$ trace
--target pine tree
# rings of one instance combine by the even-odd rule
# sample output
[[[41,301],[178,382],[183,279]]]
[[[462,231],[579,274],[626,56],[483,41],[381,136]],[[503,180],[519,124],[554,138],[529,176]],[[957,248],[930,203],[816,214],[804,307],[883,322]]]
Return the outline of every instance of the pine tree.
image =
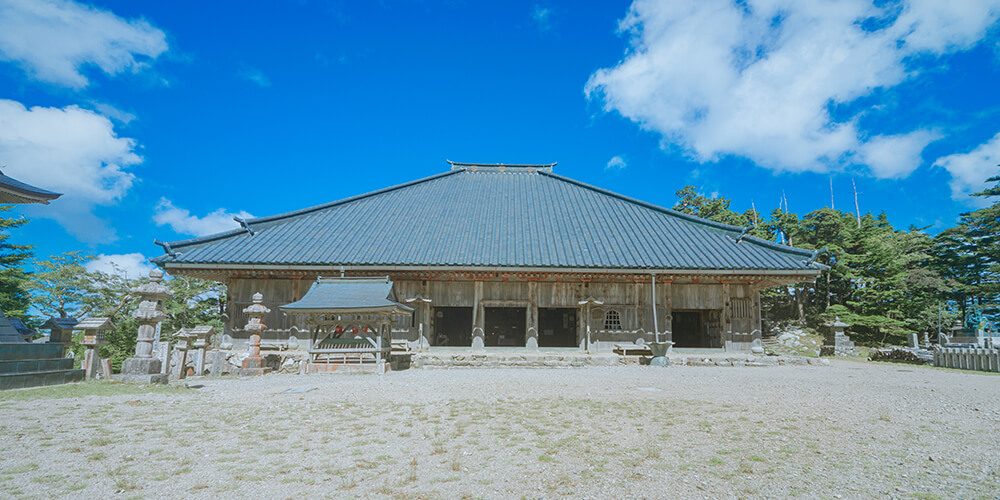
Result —
[[[9,241],[10,236],[9,231],[24,226],[29,220],[25,218],[0,217],[0,310],[9,317],[25,318],[30,301],[26,288],[28,276],[23,266],[26,260],[31,257],[31,245],[14,244]],[[0,205],[0,213],[9,212],[15,205]]]

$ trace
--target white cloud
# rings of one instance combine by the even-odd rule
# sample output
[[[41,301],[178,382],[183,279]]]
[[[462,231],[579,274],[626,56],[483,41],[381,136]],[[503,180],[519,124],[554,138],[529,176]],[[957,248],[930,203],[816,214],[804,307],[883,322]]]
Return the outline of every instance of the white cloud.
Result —
[[[986,183],[986,179],[1000,174],[1000,132],[988,141],[980,145],[969,153],[961,154],[955,154],[938,159],[933,165],[944,168],[949,171],[952,177],[950,184],[953,199],[960,201],[976,204],[976,199],[967,197],[970,193],[979,192],[989,187]],[[979,198],[980,204],[985,203],[986,200]]]
[[[115,230],[93,214],[94,206],[115,204],[129,190],[136,178],[126,168],[143,160],[135,151],[137,145],[133,139],[118,137],[110,120],[95,112],[74,106],[62,108],[34,107],[29,109],[15,101],[0,99],[0,164],[5,165],[4,172],[17,179],[42,188],[65,194],[50,206],[29,210],[33,216],[55,219],[77,238],[88,243],[109,242],[116,239]]]
[[[93,272],[100,271],[109,274],[123,275],[129,279],[134,279],[148,276],[150,271],[154,269],[153,265],[149,263],[147,258],[140,253],[129,253],[127,254],[100,254],[93,260],[85,264],[85,269],[89,272]]]
[[[929,131],[916,131],[908,134],[889,136],[877,136],[860,145],[858,149],[858,157],[863,164],[867,165],[872,173],[878,178],[904,178],[923,163],[921,155],[924,148],[931,142],[940,138],[940,134]]]
[[[534,5],[532,13],[532,18],[536,23],[541,31],[547,31],[551,26],[552,9],[550,8],[539,5]]]
[[[248,68],[241,71],[240,75],[244,78],[261,87],[271,87],[271,82],[267,76],[260,70],[255,68]]]
[[[906,58],[916,55],[938,55],[970,47],[979,41],[1000,15],[1000,0],[943,2],[923,0],[877,7],[866,1],[810,2],[791,0],[682,0],[676,1],[636,0],[618,27],[629,36],[631,46],[617,66],[596,71],[585,86],[588,97],[602,100],[605,111],[614,111],[663,137],[664,145],[679,144],[699,161],[713,161],[725,155],[744,156],[764,167],[780,171],[826,171],[865,157],[876,162],[871,169],[874,175],[900,176],[910,167],[884,157],[890,146],[904,146],[911,160],[934,134],[921,129],[891,138],[876,138],[874,145],[864,149],[866,131],[858,130],[857,115],[835,120],[829,111],[832,105],[849,103],[878,89],[890,88],[917,73]]]
[[[0,7],[0,59],[14,62],[22,66],[32,77],[44,81],[78,89],[88,85],[88,79],[81,71],[82,66],[94,65],[110,76],[128,70],[139,71],[168,49],[165,33],[143,20],[125,20],[108,11],[66,0],[2,0]]]
[[[626,161],[624,160],[622,156],[614,156],[608,161],[606,165],[605,170],[620,170],[624,169],[627,165]]]
[[[126,125],[137,118],[135,114],[122,110],[108,103],[94,102],[93,105],[95,110],[101,114]]]
[[[238,228],[239,224],[232,217],[237,216],[243,218],[249,218],[254,216],[244,211],[233,213],[228,212],[220,208],[202,217],[191,215],[190,211],[174,206],[172,202],[166,198],[162,198],[154,210],[153,220],[158,226],[169,225],[176,233],[198,236],[208,235]]]

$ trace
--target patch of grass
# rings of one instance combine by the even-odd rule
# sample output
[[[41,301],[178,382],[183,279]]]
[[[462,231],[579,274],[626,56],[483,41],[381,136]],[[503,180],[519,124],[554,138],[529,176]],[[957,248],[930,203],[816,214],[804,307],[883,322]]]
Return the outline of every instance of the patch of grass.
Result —
[[[538,461],[545,462],[553,462],[554,458],[548,455],[544,454],[543,454],[538,457]]]
[[[20,474],[34,471],[39,469],[38,465],[34,463],[27,463],[29,464],[24,464],[5,469],[3,470],[3,474]]]
[[[105,446],[114,443],[114,440],[107,437],[98,437],[90,440],[89,444],[93,446]]]
[[[56,474],[48,474],[46,475],[39,476],[31,478],[31,482],[36,483],[57,484],[65,480],[63,476]]]
[[[716,465],[721,465],[725,463],[726,462],[722,459],[717,457],[712,457],[709,461],[711,464]]]
[[[143,385],[119,383],[108,381],[91,381],[85,382],[7,391],[0,392],[0,401],[26,401],[42,399],[57,399],[78,398],[90,396],[110,396],[140,394],[191,394],[192,392],[182,388],[159,385]]]
[[[766,462],[765,458],[758,455],[750,455],[749,460],[757,462]]]
[[[66,487],[67,492],[68,491],[79,491],[85,489],[88,485],[84,483],[73,483]]]
[[[131,478],[127,477],[117,477],[114,481],[115,487],[117,491],[123,492],[127,492],[134,491],[141,488],[141,487],[136,481]]]
[[[87,459],[89,461],[97,461],[104,460],[107,456],[103,453],[98,452],[88,456]]]

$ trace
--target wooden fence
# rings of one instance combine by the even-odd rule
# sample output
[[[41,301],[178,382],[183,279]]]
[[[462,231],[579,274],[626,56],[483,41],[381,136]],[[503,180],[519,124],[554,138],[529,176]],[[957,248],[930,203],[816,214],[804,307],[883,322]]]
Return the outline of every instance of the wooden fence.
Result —
[[[960,347],[946,347],[934,346],[934,366],[970,370],[993,372],[1000,372],[1000,349],[996,348]]]

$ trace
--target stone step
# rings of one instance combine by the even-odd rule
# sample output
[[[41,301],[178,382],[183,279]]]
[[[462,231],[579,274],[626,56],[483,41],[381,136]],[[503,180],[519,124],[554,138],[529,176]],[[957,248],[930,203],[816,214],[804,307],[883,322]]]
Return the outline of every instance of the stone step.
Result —
[[[46,372],[67,370],[71,370],[73,367],[74,360],[69,358],[50,358],[47,359],[0,360],[0,374],[27,374],[41,372]]]
[[[58,359],[63,357],[63,346],[59,344],[51,344],[43,343],[39,344],[27,343],[20,344],[10,343],[0,343],[0,361],[21,360],[54,359]]]
[[[15,389],[31,387],[57,385],[73,382],[83,381],[85,373],[81,368],[77,370],[60,370],[22,374],[0,374],[0,390]]]

